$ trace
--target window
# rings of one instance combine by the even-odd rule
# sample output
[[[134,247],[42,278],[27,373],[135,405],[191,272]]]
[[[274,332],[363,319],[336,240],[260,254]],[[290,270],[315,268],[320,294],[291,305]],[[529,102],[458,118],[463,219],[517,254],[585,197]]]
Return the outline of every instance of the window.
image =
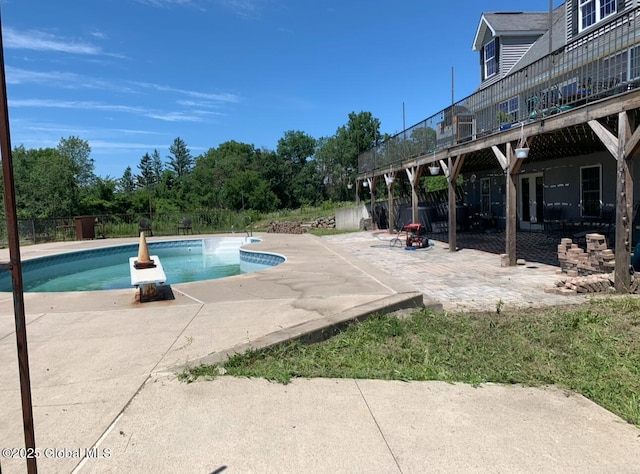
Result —
[[[490,178],[481,178],[480,182],[481,200],[481,213],[487,215],[491,215],[490,186]]]
[[[485,45],[484,50],[484,77],[488,78],[496,74],[497,70],[496,55],[496,43],[495,38]]]
[[[578,16],[579,30],[582,31],[596,24],[612,14],[616,13],[617,9],[616,0],[579,0]]]
[[[582,217],[600,217],[602,208],[601,195],[601,166],[599,165],[593,166],[581,167],[581,213]]]
[[[510,115],[513,122],[517,121],[518,117],[519,103],[519,97],[514,97],[499,104],[499,111],[504,113]]]
[[[630,50],[629,54],[630,72],[630,80],[634,80],[640,78],[640,46],[636,46]]]
[[[604,59],[602,63],[602,72],[603,70],[602,83],[598,85],[600,88],[605,89],[613,86],[621,82],[627,81],[628,65],[628,58],[627,51]]]

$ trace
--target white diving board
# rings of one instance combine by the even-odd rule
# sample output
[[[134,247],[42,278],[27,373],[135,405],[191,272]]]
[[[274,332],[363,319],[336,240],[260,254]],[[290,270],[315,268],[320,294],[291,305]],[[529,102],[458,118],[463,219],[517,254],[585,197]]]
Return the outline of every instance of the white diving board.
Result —
[[[160,260],[158,256],[150,256],[150,260],[152,260],[155,265],[154,267],[146,268],[135,268],[135,262],[137,261],[137,257],[130,257],[129,261],[130,267],[131,285],[137,288],[140,287],[140,299],[153,297],[156,293],[156,284],[163,284],[166,280],[166,276]]]

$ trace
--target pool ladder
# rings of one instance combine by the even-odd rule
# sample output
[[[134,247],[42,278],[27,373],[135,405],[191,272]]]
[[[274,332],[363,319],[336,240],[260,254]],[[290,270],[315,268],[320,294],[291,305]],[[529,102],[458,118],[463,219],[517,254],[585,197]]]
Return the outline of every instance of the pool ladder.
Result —
[[[243,231],[247,233],[247,237],[252,237],[253,229],[253,222],[252,224],[251,216],[247,214],[243,214],[237,219],[231,227],[231,232],[235,234],[235,230],[236,226],[246,220],[250,221],[246,224]]]

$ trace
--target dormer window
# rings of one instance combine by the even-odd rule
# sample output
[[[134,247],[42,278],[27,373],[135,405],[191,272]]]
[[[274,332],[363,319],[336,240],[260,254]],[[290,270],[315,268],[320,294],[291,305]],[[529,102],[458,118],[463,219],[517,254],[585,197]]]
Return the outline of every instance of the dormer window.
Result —
[[[587,29],[603,20],[617,11],[617,0],[579,0],[579,6],[578,10],[580,31]]]
[[[496,45],[496,41],[497,40],[493,39],[484,46],[484,79],[489,78],[497,73],[497,66]]]

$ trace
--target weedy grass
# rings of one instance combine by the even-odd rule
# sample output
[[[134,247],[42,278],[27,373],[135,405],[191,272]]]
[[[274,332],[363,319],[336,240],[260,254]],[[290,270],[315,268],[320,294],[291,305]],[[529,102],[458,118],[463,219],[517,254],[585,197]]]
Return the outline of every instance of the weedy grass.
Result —
[[[191,368],[182,374],[182,379],[190,381],[202,376],[216,376],[221,372],[236,376],[258,377],[285,383],[296,377],[357,378],[407,380],[435,380],[476,384],[487,382],[535,386],[552,384],[578,392],[631,423],[640,426],[640,300],[632,297],[594,299],[580,306],[547,308],[543,310],[507,311],[503,308],[493,313],[451,313],[420,310],[403,319],[390,315],[378,315],[351,325],[343,332],[324,342],[307,345],[296,341],[231,357],[221,366],[203,366]]]

